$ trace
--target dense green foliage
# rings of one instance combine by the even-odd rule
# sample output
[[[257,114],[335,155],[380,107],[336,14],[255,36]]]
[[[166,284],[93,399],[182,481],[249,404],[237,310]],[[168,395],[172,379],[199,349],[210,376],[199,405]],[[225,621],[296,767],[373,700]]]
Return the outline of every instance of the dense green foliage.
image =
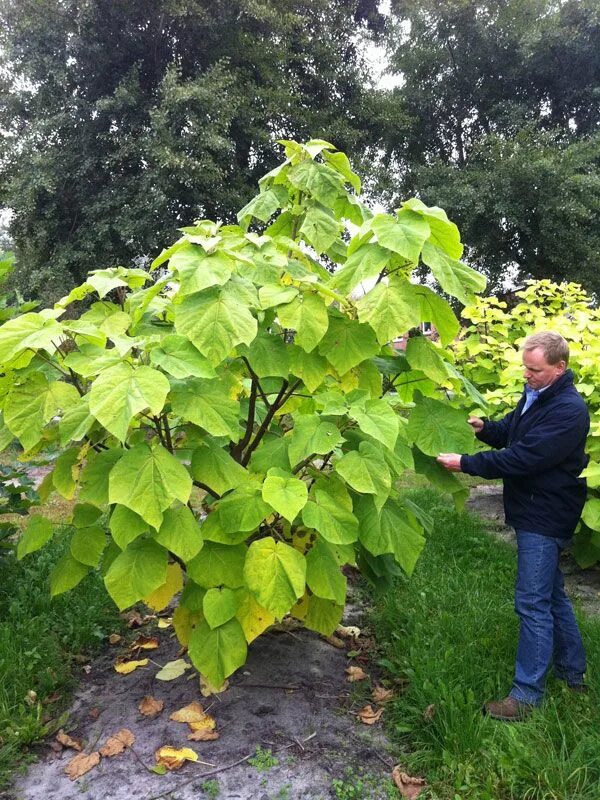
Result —
[[[416,505],[401,498],[394,484],[406,470],[416,469],[463,500],[463,485],[434,462],[440,450],[470,450],[474,438],[462,412],[451,407],[439,388],[479,396],[457,371],[445,347],[458,333],[458,322],[448,303],[427,287],[409,281],[418,265],[424,263],[448,293],[467,303],[485,286],[484,278],[459,260],[463,249],[457,228],[440,209],[409,199],[395,215],[372,214],[357,196],[361,184],[344,154],[323,141],[285,142],[286,160],[261,180],[261,192],[238,213],[238,226],[198,221],[154,261],[155,280],[143,270],[119,268],[97,270],[52,309],[15,318],[0,328],[1,398],[5,443],[16,437],[27,452],[62,451],[39,491],[76,499],[70,550],[52,572],[52,594],[66,592],[100,564],[108,592],[121,610],[142,599],[161,610],[184,587],[173,623],[195,666],[216,686],[245,661],[247,644],[290,611],[309,628],[329,635],[341,619],[347,591],[342,565],[357,563],[373,584],[382,584],[401,569],[410,574],[422,547],[427,518]],[[41,548],[53,535],[52,525],[40,515],[33,515],[18,546],[19,558]],[[396,353],[387,343],[425,320],[435,324],[442,343],[412,337],[405,353]],[[83,300],[95,302],[77,318],[60,319]],[[324,267],[319,256],[339,265],[333,277]],[[381,371],[390,376],[388,394],[383,397]],[[352,291],[363,282],[372,287],[357,298]],[[264,232],[247,232],[251,220],[257,220]]]
[[[251,196],[258,177],[274,165],[273,140],[322,134],[350,152],[359,154],[375,123],[364,89],[358,43],[364,30],[382,25],[375,0],[236,0],[232,2],[133,0],[127,3],[102,0],[60,1],[2,0],[0,8],[0,203],[14,209],[11,231],[20,262],[19,285],[29,293],[54,300],[98,266],[125,264],[158,251],[159,245],[187,220],[203,217],[232,221],[236,210]]]
[[[590,412],[591,428],[586,448],[591,460],[583,474],[588,480],[588,497],[576,539],[575,553],[582,566],[589,566],[600,559],[600,371],[598,353],[598,335],[600,331],[600,311],[592,306],[592,298],[577,284],[555,284],[549,281],[529,282],[526,289],[517,293],[518,304],[509,310],[506,304],[494,297],[479,298],[475,304],[464,309],[463,315],[470,323],[454,347],[459,367],[481,390],[494,415],[501,415],[514,407],[523,389],[523,373],[520,346],[527,335],[543,329],[554,329],[569,342],[576,387],[585,399]]]
[[[398,698],[386,707],[387,727],[400,751],[408,773],[426,775],[431,800],[597,800],[600,777],[600,717],[598,698],[600,683],[592,667],[589,674],[590,696],[574,695],[550,674],[545,703],[527,722],[508,726],[481,715],[483,702],[505,696],[512,682],[518,627],[512,604],[517,556],[513,548],[492,538],[478,519],[449,508],[443,497],[422,489],[410,496],[431,514],[435,525],[410,581],[399,580],[394,590],[380,597],[373,621],[375,634],[385,651],[382,661],[390,679],[397,679],[401,687]],[[600,623],[594,617],[579,620],[591,666],[600,659]]]
[[[469,259],[489,276],[492,287],[500,287],[507,272],[517,270],[522,277],[577,280],[593,292],[600,288],[597,266],[600,252],[600,182],[597,175],[600,162],[600,116],[598,98],[600,82],[600,10],[596,0],[508,0],[489,2],[482,0],[398,0],[392,4],[396,29],[390,40],[393,67],[405,80],[390,101],[390,123],[385,134],[385,182],[391,203],[401,185],[402,194],[416,192],[426,202],[439,202],[459,225],[470,248]]]

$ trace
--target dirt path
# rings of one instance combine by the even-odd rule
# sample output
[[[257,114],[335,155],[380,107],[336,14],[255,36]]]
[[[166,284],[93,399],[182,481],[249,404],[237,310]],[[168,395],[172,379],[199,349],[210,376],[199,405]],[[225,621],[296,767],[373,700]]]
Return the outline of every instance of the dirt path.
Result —
[[[356,776],[361,769],[371,774],[370,798],[384,798],[382,784],[390,775],[388,745],[380,723],[367,727],[356,720],[355,712],[366,702],[367,683],[351,684],[346,681],[347,650],[337,649],[310,631],[299,630],[268,633],[252,644],[246,667],[234,675],[228,691],[208,699],[200,697],[197,676],[189,673],[169,683],[154,679],[159,667],[152,663],[124,677],[112,669],[119,648],[113,648],[92,664],[90,673],[84,676],[72,706],[67,727],[71,735],[84,739],[88,753],[101,747],[108,736],[126,727],[136,736],[133,750],[103,761],[79,780],[70,781],[63,769],[75,754],[71,749],[56,754],[48,745],[40,751],[40,758],[16,784],[14,800],[149,800],[160,797],[182,800],[216,797],[223,800],[315,800],[336,797],[331,780],[343,779],[349,767]],[[272,758],[259,756],[217,774],[202,778],[212,767],[187,762],[181,770],[161,776],[147,770],[155,764],[154,753],[162,745],[193,748],[202,760],[220,768],[255,754],[258,747],[272,751]],[[187,742],[188,725],[168,720],[172,712],[193,701],[200,701],[215,719],[221,735],[217,741]],[[151,633],[160,636],[160,649],[143,654],[162,665],[178,656],[178,644],[168,630]],[[137,705],[146,694],[164,701],[164,711],[153,720],[141,716]],[[219,784],[205,784],[210,777]]]
[[[567,553],[561,558],[561,566],[565,575],[565,585],[570,596],[576,600],[583,611],[588,614],[596,616],[600,615],[600,565],[584,570],[579,567],[571,555]],[[489,531],[500,539],[516,546],[514,530],[505,525],[502,501],[502,487],[494,484],[484,484],[472,488],[466,505],[467,509],[477,514],[485,520]]]

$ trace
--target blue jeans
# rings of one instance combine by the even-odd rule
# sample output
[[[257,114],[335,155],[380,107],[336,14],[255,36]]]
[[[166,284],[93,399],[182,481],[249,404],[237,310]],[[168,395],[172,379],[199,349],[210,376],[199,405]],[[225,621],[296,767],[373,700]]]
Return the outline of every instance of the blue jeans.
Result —
[[[552,662],[556,676],[571,685],[582,684],[586,665],[586,657],[581,637],[571,603],[564,590],[564,580],[559,563],[560,554],[571,538],[559,539],[523,530],[517,530],[518,564],[515,597],[515,610],[521,621],[514,680],[510,695],[519,701],[538,706],[543,698],[545,677]]]

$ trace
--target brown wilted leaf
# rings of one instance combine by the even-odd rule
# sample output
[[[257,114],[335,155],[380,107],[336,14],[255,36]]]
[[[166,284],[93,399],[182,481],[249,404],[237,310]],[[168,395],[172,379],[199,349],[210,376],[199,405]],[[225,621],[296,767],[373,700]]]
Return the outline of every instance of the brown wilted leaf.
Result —
[[[148,650],[157,649],[159,646],[159,642],[158,638],[141,635],[131,644],[130,649],[132,650],[139,649],[144,650]]]
[[[56,736],[56,740],[64,747],[73,749],[80,752],[83,748],[83,743],[81,739],[75,739],[71,737],[61,728],[58,732]]]
[[[139,702],[138,709],[142,715],[152,718],[156,717],[164,708],[164,700],[159,700],[147,695]]]
[[[220,735],[217,731],[205,729],[194,730],[192,733],[188,734],[187,739],[191,741],[209,741],[218,739]]]
[[[368,676],[361,667],[356,666],[352,666],[348,667],[345,671],[347,675],[347,682],[355,682],[365,680]]]
[[[375,724],[380,718],[384,712],[384,708],[382,707],[376,710],[369,704],[363,707],[357,714],[358,719],[364,724],[371,725]]]
[[[141,615],[137,610],[133,610],[121,615],[126,621],[129,628],[134,628],[141,627],[143,623],[143,620]]]
[[[42,705],[49,705],[56,702],[61,699],[62,695],[57,691],[56,691],[51,694],[42,700]]]
[[[430,721],[434,718],[436,710],[436,704],[430,704],[423,713],[423,717],[425,721]]]
[[[372,691],[372,698],[376,703],[380,704],[384,704],[390,701],[394,696],[394,692],[390,689],[386,689],[380,686],[375,686]]]
[[[114,664],[114,668],[119,674],[126,675],[132,672],[138,668],[138,667],[147,666],[148,662],[148,658],[140,660],[124,661],[118,661]]]
[[[325,641],[333,646],[338,649],[345,649],[345,642],[334,634],[331,635],[326,637]]]
[[[99,708],[98,707],[94,707],[88,712],[88,716],[93,719],[97,719],[99,716],[101,712]]]
[[[92,670],[92,666],[89,664],[85,665],[82,668],[85,674],[90,674]]]
[[[104,745],[100,750],[100,754],[104,757],[111,757],[121,753],[135,742],[135,735],[128,729],[122,729],[113,735],[109,737]]]
[[[167,770],[177,770],[184,764],[186,760],[197,762],[198,758],[197,754],[190,748],[183,748],[177,749],[170,746],[164,746],[155,751],[155,757],[157,764],[163,765]]]
[[[353,626],[340,626],[336,629],[336,633],[340,636],[344,638],[355,638],[359,637],[361,632],[360,628]]]
[[[119,644],[122,640],[122,636],[118,634],[114,633],[108,637],[108,640],[111,645],[115,645]]]
[[[398,765],[393,768],[392,775],[392,779],[399,790],[401,796],[407,800],[416,800],[426,786],[426,779],[413,777],[402,771],[401,765]]]
[[[80,753],[70,760],[64,769],[64,771],[69,778],[73,781],[84,775],[100,763],[100,753],[96,751],[90,754]]]
[[[173,721],[187,723],[202,721],[206,716],[202,705],[195,701],[181,708],[170,715],[169,719]]]

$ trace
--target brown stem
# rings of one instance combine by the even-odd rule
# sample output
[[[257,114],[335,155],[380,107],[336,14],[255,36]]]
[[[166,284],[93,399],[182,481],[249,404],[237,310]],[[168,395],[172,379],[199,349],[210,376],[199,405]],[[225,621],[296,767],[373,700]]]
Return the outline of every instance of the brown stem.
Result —
[[[210,494],[220,500],[221,496],[217,492],[207,485],[197,480],[193,480],[193,485],[194,485]]]
[[[168,421],[167,413],[162,414],[163,427],[164,426],[165,437],[167,448],[171,453],[174,453],[171,432]]]
[[[242,360],[246,365],[250,375],[252,379],[256,381],[257,389],[267,409],[270,407],[270,404],[267,397],[262,388],[258,376],[252,368],[248,360],[245,356],[242,356]]]
[[[157,433],[161,444],[164,448],[166,445],[165,440],[159,417],[153,415],[152,419]]]
[[[250,441],[254,427],[256,401],[258,388],[258,380],[253,374],[249,402],[248,416],[245,434],[241,440],[231,448],[231,455],[236,461],[241,462],[242,455],[244,450]]]
[[[268,429],[276,411],[284,405],[295,390],[302,382],[298,380],[286,391],[289,386],[288,380],[284,380],[281,388],[274,402],[270,407],[268,412],[253,440],[249,445],[241,461],[242,465],[246,466],[250,459],[251,454],[256,448],[262,439]]]

